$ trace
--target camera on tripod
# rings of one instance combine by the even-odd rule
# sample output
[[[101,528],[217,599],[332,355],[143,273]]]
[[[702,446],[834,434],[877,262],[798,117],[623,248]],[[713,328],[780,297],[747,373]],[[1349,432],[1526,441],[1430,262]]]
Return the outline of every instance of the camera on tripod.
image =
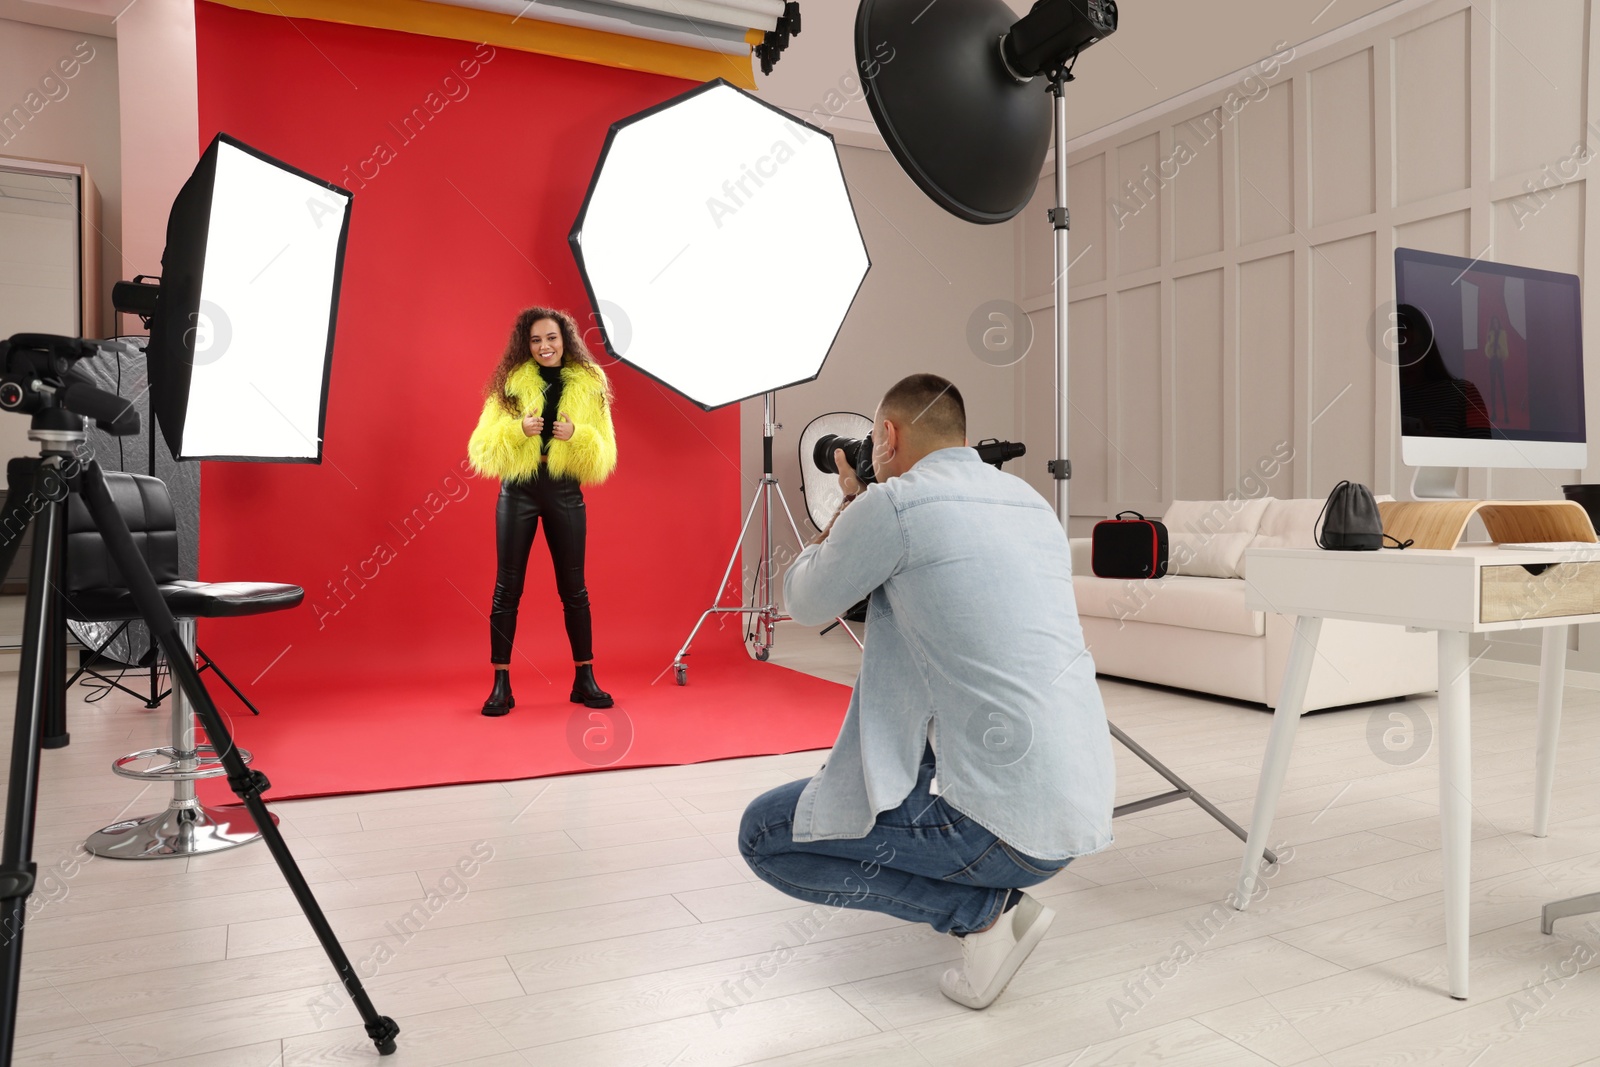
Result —
[[[36,414],[55,408],[92,419],[111,436],[127,436],[139,432],[139,418],[132,402],[98,388],[72,372],[76,362],[104,351],[124,347],[121,342],[86,340],[43,334],[19,334],[0,342],[0,408],[21,413]],[[76,428],[64,424],[61,429]]]

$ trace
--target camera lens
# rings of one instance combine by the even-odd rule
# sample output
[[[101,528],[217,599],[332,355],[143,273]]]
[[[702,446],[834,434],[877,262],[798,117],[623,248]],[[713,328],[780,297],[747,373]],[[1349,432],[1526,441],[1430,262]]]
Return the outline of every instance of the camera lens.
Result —
[[[834,451],[838,446],[839,436],[834,434],[826,434],[819,438],[814,446],[813,461],[816,467],[824,473],[833,474],[838,473],[834,457]]]
[[[834,454],[837,449],[845,453],[846,464],[853,470],[857,479],[864,484],[870,484],[876,481],[875,472],[872,465],[872,435],[860,439],[828,434],[818,439],[814,447],[813,460],[818,469],[827,474],[839,474]]]

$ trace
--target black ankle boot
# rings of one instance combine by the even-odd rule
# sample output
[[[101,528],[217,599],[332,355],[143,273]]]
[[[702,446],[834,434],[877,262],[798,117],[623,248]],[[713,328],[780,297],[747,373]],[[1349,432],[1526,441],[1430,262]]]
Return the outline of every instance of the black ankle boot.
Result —
[[[611,708],[614,703],[613,698],[599,687],[595,680],[591,663],[576,666],[575,682],[570,697],[570,702],[583,704],[591,708]]]
[[[505,669],[497,669],[494,673],[494,683],[492,691],[482,708],[482,715],[494,717],[504,716],[515,706],[509,679],[509,671]]]

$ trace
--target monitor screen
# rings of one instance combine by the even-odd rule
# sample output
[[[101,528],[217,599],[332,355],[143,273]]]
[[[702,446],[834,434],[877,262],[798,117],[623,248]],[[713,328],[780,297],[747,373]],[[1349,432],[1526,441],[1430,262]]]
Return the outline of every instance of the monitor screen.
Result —
[[[1583,466],[1585,424],[1579,279],[1574,275],[1401,248],[1395,252],[1399,375],[1403,457],[1407,463],[1470,466]]]

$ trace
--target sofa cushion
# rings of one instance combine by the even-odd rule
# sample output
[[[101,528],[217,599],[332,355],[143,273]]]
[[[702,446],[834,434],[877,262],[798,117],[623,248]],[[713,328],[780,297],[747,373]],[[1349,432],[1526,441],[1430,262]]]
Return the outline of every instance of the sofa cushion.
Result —
[[[1078,614],[1127,622],[1143,622],[1259,637],[1265,634],[1264,614],[1245,607],[1246,584],[1243,580],[1173,575],[1154,580],[1113,579],[1080,574],[1073,578]],[[1151,649],[1151,655],[1161,655],[1160,649]]]
[[[1249,499],[1234,498],[1212,501],[1174,501],[1163,518],[1169,534],[1169,574],[1223,578],[1238,578],[1242,576],[1240,565],[1242,555],[1253,539],[1271,498]]]
[[[1269,498],[1267,508],[1260,521],[1257,531],[1247,548],[1285,548],[1308,549],[1317,548],[1314,528],[1326,502],[1322,499],[1281,499]],[[1393,501],[1393,496],[1385,494],[1374,497],[1379,502]],[[1239,569],[1244,572],[1246,565],[1242,558]]]
[[[1281,499],[1269,498],[1267,507],[1261,518],[1255,535],[1248,548],[1295,548],[1308,549],[1317,547],[1313,530],[1315,523],[1324,503],[1323,499]]]

